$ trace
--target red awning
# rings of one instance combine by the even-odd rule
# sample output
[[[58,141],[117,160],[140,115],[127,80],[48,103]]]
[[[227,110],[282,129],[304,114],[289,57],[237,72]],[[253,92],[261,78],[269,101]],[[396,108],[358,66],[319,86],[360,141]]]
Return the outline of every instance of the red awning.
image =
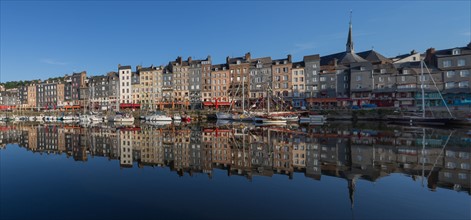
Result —
[[[120,106],[120,108],[140,108],[140,104],[125,103],[121,103]]]
[[[232,104],[229,102],[219,102],[218,100],[217,105],[220,106],[229,106]],[[216,104],[216,102],[203,102],[203,105],[206,106],[215,106]]]

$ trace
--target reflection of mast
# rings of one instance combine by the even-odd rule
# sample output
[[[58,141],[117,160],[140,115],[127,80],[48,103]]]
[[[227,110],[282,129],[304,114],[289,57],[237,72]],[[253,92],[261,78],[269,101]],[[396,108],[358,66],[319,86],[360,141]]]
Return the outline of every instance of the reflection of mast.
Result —
[[[350,200],[351,205],[351,209],[353,209],[354,205],[354,196],[356,184],[356,177],[352,178],[354,179],[348,179],[349,198]]]

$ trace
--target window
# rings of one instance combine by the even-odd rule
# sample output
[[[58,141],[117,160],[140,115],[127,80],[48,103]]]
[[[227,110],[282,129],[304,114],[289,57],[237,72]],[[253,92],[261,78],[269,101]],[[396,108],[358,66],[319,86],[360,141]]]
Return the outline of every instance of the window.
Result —
[[[459,82],[459,88],[469,88],[469,81],[461,81],[463,82]]]
[[[460,49],[454,49],[453,48],[452,55],[460,55],[461,53]]]
[[[451,60],[444,60],[443,63],[443,67],[451,67]]]
[[[313,68],[317,68],[317,64],[313,64],[312,66]]]
[[[469,77],[469,70],[461,70],[460,72],[460,76],[463,77]]]
[[[362,77],[360,76],[356,76],[356,81],[361,81]]]
[[[379,82],[384,82],[384,78],[383,77],[379,77]]]
[[[453,82],[448,82],[445,84],[445,88],[449,89],[450,88],[454,88],[455,87],[455,83]]]
[[[466,64],[465,59],[459,59],[457,63],[457,66],[465,66]]]
[[[447,71],[446,74],[447,77],[450,78],[454,76],[455,74],[455,72],[453,71]]]
[[[357,84],[356,88],[359,89],[363,88],[362,87],[362,85],[361,84]]]
[[[320,81],[322,82],[326,81],[326,77],[320,77]]]
[[[321,89],[326,89],[326,85],[324,84],[322,84],[321,87]]]
[[[409,74],[409,70],[405,69],[403,70],[403,74]]]
[[[380,69],[380,73],[386,73],[386,69]]]
[[[317,71],[315,70],[313,70],[312,73],[313,75],[317,75]]]
[[[316,85],[315,85],[312,87],[314,88],[312,89],[317,91],[318,90],[318,86]]]
[[[403,81],[405,81],[406,77],[404,76],[402,76],[401,79]]]
[[[423,81],[427,81],[427,76],[424,75],[419,77],[420,79],[420,81],[425,82]]]

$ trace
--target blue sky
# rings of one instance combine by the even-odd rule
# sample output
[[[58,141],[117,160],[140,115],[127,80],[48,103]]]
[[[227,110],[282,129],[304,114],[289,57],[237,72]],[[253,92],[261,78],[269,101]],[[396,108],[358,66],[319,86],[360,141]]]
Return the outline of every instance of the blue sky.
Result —
[[[353,10],[353,35],[356,51],[368,50],[372,48],[388,57],[409,52],[414,49],[422,52],[431,47],[441,49],[467,45],[471,39],[471,1],[284,1],[236,1],[226,2],[204,1],[138,1],[2,1],[0,10],[1,82],[13,80],[43,79],[86,70],[89,75],[98,75],[117,70],[117,64],[148,66],[166,64],[178,56],[202,59],[211,54],[214,63],[223,63],[226,56],[240,56],[249,51],[253,57],[270,56],[275,59],[292,54],[295,61],[301,60],[304,55],[314,54],[327,55],[345,50],[350,10]]]

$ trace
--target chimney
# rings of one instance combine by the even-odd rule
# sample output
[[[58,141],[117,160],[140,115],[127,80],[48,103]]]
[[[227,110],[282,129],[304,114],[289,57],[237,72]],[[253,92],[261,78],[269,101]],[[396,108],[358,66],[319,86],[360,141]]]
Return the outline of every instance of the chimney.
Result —
[[[333,62],[334,67],[337,67],[338,63],[338,59],[336,57],[335,59],[334,57]]]
[[[179,55],[176,60],[176,62],[180,65],[182,65],[182,59]]]
[[[468,49],[471,49],[471,42],[467,44]]]
[[[292,57],[290,53],[287,57],[289,63],[292,63]]]
[[[230,57],[228,55],[226,58],[226,64],[229,64],[229,61]]]
[[[192,58],[190,57],[188,57],[188,63],[190,64],[192,60]]]
[[[121,64],[118,64],[118,68],[122,67],[121,66]]]
[[[209,54],[207,57],[208,62],[209,61],[211,61],[211,56]]]
[[[435,50],[435,48],[430,48],[428,49],[427,49],[425,58],[425,62],[430,65],[433,65],[434,63]]]
[[[245,60],[250,61],[251,57],[251,56],[250,52],[249,52],[245,54]]]
[[[136,72],[140,72],[138,71],[142,69],[142,66],[141,65],[137,65],[136,68]]]

